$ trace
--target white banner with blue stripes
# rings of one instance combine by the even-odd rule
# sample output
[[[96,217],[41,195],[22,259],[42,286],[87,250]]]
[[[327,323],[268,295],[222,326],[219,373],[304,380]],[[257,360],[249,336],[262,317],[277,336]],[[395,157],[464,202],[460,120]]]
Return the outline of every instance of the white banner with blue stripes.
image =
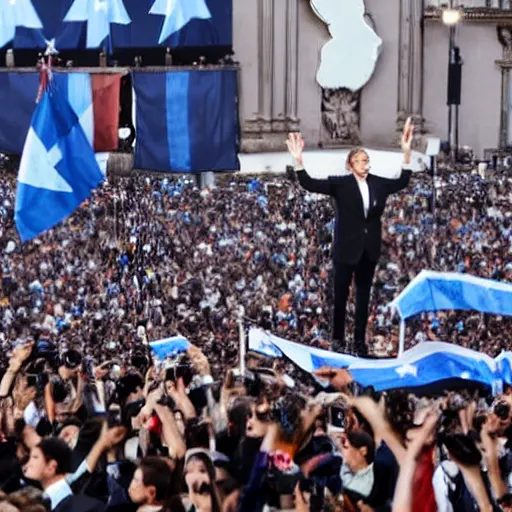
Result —
[[[422,312],[449,310],[471,310],[498,315],[512,316],[512,283],[507,283],[460,273],[450,272],[443,273],[423,270],[408,285],[397,298],[390,303],[389,307],[398,312],[399,316],[404,320]]]
[[[311,373],[324,366],[345,368],[349,370],[355,382],[365,387],[372,386],[378,391],[399,388],[411,388],[428,386],[445,380],[465,380],[485,385],[497,392],[501,386],[501,378],[497,361],[484,354],[452,344],[440,342],[425,342],[407,351],[399,358],[374,360],[357,358],[288,341],[256,328],[251,328],[249,332],[249,349],[273,357],[285,356],[304,370]]]

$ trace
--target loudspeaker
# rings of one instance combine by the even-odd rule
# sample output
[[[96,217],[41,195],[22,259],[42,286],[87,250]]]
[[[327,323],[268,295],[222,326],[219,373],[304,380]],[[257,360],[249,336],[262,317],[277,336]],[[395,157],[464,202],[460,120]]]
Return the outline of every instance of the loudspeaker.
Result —
[[[449,64],[448,81],[448,88],[447,105],[461,105],[461,88],[462,68],[462,64]]]
[[[460,54],[460,50],[458,47],[454,47],[451,52],[448,73],[447,105],[461,105],[461,92],[462,70],[462,60]]]

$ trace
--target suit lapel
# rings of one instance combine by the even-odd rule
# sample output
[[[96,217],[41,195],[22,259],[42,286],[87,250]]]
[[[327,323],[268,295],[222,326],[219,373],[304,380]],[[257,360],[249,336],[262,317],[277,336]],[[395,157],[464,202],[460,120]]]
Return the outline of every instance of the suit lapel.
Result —
[[[369,202],[368,217],[369,217],[373,209],[376,205],[376,199],[374,193],[373,186],[374,184],[373,179],[371,174],[368,174],[367,179],[368,188],[369,192]]]
[[[352,184],[352,190],[353,188],[352,194],[356,197],[355,201],[357,204],[357,208],[360,214],[360,217],[364,219],[364,206],[362,197],[360,189],[356,178],[352,172],[350,181]]]

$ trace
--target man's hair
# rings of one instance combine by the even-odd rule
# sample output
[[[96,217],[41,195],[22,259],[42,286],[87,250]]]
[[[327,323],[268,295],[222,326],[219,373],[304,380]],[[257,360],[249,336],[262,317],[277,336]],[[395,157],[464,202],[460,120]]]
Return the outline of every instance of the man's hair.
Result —
[[[144,487],[153,486],[156,491],[155,500],[159,502],[165,501],[168,497],[173,483],[173,473],[170,467],[163,459],[156,457],[147,457],[142,459],[138,466],[142,473]]]
[[[364,153],[367,154],[366,150],[360,147],[359,147],[352,149],[348,154],[346,160],[346,169],[350,171],[352,165],[352,161],[355,156],[360,153]]]
[[[56,437],[49,437],[43,439],[37,446],[41,451],[46,461],[49,462],[53,460],[57,462],[56,475],[64,475],[71,472],[72,464],[72,451],[66,442]]]
[[[124,404],[128,398],[130,394],[135,393],[138,388],[143,389],[144,385],[144,382],[141,376],[135,373],[130,373],[123,377],[118,381],[116,389],[120,404]]]
[[[375,453],[375,445],[374,441],[371,436],[367,433],[363,431],[353,431],[348,433],[347,434],[347,439],[350,444],[357,449],[365,447],[367,448],[367,453],[365,457],[368,464],[374,463]]]

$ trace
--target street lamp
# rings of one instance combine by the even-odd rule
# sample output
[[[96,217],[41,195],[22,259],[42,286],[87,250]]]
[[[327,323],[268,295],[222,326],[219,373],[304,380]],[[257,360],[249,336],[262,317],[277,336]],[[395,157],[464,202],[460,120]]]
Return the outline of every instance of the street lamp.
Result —
[[[460,56],[460,50],[455,44],[455,28],[462,18],[462,10],[453,7],[453,0],[450,0],[450,5],[442,10],[442,23],[449,27],[449,51],[448,74],[447,100],[448,112],[448,140],[450,148],[450,158],[456,161],[459,142],[459,106],[461,102],[461,80],[462,60]],[[453,129],[455,124],[455,134]]]
[[[461,10],[450,7],[450,8],[443,9],[442,14],[442,20],[443,24],[450,26],[455,25],[461,20],[462,16]]]

